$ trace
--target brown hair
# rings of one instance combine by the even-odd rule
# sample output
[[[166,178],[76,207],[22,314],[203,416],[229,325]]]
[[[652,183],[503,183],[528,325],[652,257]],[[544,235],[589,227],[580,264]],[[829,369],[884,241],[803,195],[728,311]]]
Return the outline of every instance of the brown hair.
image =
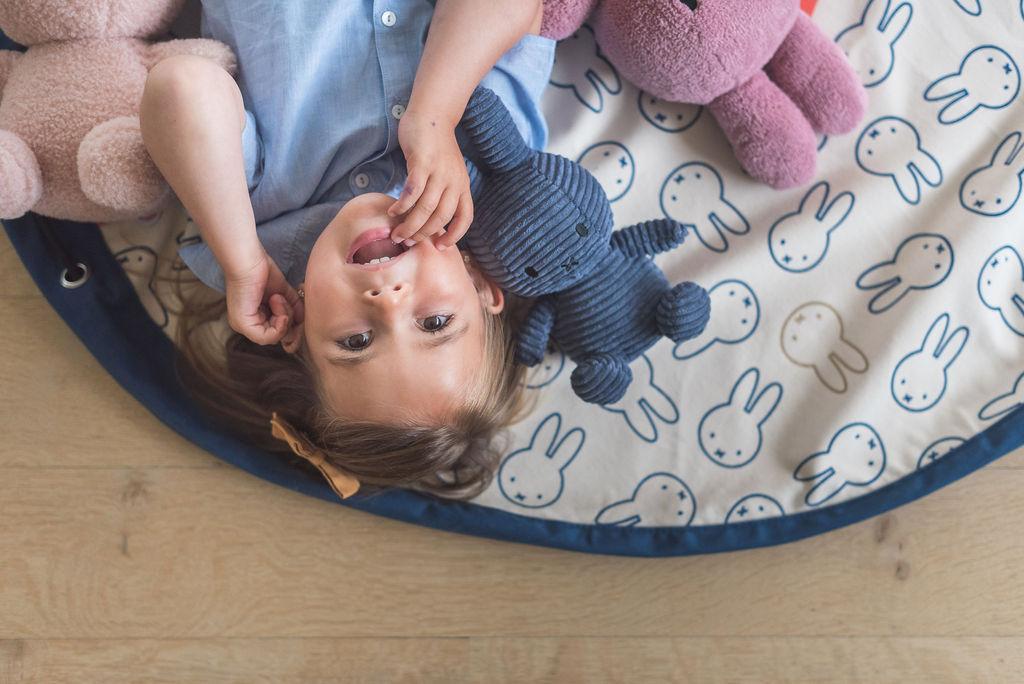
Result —
[[[197,284],[186,289],[179,278],[177,291],[182,304],[177,333],[179,378],[205,412],[224,429],[253,446],[288,457],[294,465],[320,477],[315,468],[271,435],[270,420],[275,411],[293,427],[297,437],[325,454],[327,459],[361,482],[360,494],[380,491],[388,487],[403,487],[455,499],[469,499],[481,493],[491,483],[503,449],[501,430],[522,418],[528,408],[524,388],[524,367],[515,362],[511,326],[516,307],[511,300],[506,311],[498,315],[485,312],[484,355],[490,361],[481,378],[484,390],[472,397],[443,425],[393,425],[347,420],[329,412],[316,370],[304,350],[292,355],[277,345],[260,346],[227,328],[224,296]]]

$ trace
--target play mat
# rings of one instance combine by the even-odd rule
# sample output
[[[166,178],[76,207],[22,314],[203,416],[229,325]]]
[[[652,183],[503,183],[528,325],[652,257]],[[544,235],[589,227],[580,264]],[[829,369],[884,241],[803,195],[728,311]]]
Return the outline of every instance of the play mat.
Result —
[[[691,227],[686,245],[657,259],[671,281],[696,280],[711,292],[712,318],[701,337],[676,346],[664,339],[631,367],[635,380],[623,401],[603,407],[576,400],[569,385],[570,365],[556,350],[528,378],[537,409],[513,430],[494,485],[471,503],[447,502],[401,490],[343,505],[438,528],[591,552],[639,555],[678,555],[729,550],[786,542],[849,524],[921,497],[1024,443],[1024,116],[1020,64],[1024,63],[1024,7],[1019,0],[827,0],[819,3],[814,20],[847,51],[869,89],[869,112],[862,125],[848,136],[820,140],[819,176],[805,188],[777,192],[743,175],[712,118],[698,107],[664,103],[625,83],[598,50],[587,26],[560,45],[545,105],[552,132],[550,150],[578,160],[599,179],[613,202],[617,226],[666,215]],[[179,206],[140,222],[39,232],[32,217],[6,224],[7,232],[45,295],[113,375],[167,424],[220,457],[261,477],[326,500],[338,501],[325,483],[211,429],[177,386],[170,365],[174,305],[166,280],[182,267],[176,248],[200,238]],[[87,263],[91,276],[81,288],[61,287],[62,259]]]

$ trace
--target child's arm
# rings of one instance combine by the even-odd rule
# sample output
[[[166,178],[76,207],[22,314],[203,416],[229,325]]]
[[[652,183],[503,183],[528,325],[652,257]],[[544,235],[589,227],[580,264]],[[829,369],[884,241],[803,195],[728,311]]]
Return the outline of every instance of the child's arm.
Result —
[[[542,0],[438,0],[408,106],[399,124],[399,140],[406,157],[409,174],[402,196],[389,210],[392,215],[408,214],[391,235],[396,242],[408,239],[418,241],[438,233],[448,225],[447,234],[435,243],[441,247],[454,245],[468,229],[473,217],[472,202],[465,164],[454,133],[473,91],[499,58],[529,32],[539,30],[542,8]]]
[[[176,56],[158,63],[149,73],[140,113],[143,138],[150,155],[196,223],[204,239],[224,271],[229,323],[232,328],[257,344],[277,344],[288,329],[290,321],[301,322],[302,315],[300,299],[259,243],[247,185],[241,140],[245,122],[244,104],[236,84],[226,71],[209,60],[193,56]]]

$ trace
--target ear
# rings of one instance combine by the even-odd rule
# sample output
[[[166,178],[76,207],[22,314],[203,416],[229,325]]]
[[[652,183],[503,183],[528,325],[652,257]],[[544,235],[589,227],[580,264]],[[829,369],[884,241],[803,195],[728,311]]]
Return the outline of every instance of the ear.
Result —
[[[502,312],[505,306],[505,296],[503,290],[491,280],[478,271],[474,265],[470,263],[467,268],[472,278],[477,291],[486,310],[491,314],[496,315]]]
[[[289,327],[280,341],[282,347],[288,354],[296,354],[301,347],[304,339],[304,327],[302,323],[296,323],[293,319],[289,319]]]

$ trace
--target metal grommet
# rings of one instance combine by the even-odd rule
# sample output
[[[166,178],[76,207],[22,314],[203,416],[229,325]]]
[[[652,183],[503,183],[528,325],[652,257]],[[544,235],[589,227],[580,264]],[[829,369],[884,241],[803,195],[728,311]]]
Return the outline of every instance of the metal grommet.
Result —
[[[79,262],[75,265],[76,273],[69,273],[69,269],[65,268],[61,273],[61,277],[60,282],[62,287],[66,289],[76,289],[84,285],[90,277],[90,273],[86,264]]]

